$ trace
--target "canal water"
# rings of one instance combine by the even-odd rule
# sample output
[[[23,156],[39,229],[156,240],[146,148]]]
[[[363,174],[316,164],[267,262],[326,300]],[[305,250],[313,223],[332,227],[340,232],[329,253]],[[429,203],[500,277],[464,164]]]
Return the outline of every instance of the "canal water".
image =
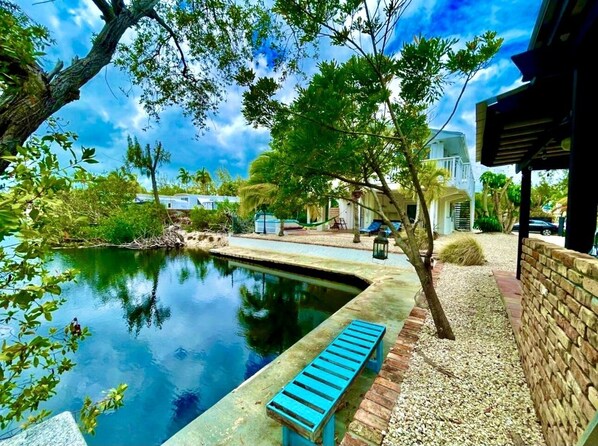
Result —
[[[51,325],[64,328],[74,317],[93,334],[83,341],[74,358],[77,366],[62,378],[57,395],[44,406],[55,413],[68,410],[76,415],[86,395],[101,400],[104,391],[126,382],[125,405],[114,413],[100,416],[96,435],[85,437],[89,445],[118,446],[146,446],[159,445],[218,401],[331,315],[362,290],[352,286],[215,257],[203,252],[136,251],[113,249],[79,249],[58,251],[51,265],[55,269],[74,268],[80,271],[77,282],[63,286],[63,295],[68,300],[57,313]]]

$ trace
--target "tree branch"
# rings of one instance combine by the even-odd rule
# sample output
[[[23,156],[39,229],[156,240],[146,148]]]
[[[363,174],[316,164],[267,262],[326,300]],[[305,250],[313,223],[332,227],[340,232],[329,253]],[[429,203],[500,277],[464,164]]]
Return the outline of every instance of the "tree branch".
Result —
[[[92,1],[100,11],[102,13],[102,17],[104,21],[108,22],[112,21],[115,17],[114,11],[113,10],[106,0],[92,0]]]
[[[324,123],[309,117],[293,111],[288,109],[288,112],[300,118],[308,121],[318,125],[324,128],[341,133],[354,136],[365,136],[377,138],[387,140],[402,141],[400,137],[396,137],[388,135],[382,135],[374,133],[367,132],[363,132],[339,128],[334,126],[330,124]]]
[[[188,66],[185,57],[184,53],[178,41],[178,37],[174,31],[157,13],[153,8],[147,15],[150,18],[154,19],[162,28],[166,30],[173,40],[176,47],[180,55],[183,66],[183,71],[182,73],[184,77],[188,71]]]
[[[123,0],[111,0],[112,8],[114,12],[116,15],[120,14],[123,9],[125,9],[125,5]]]
[[[438,131],[423,144],[422,148],[420,148],[416,154],[417,155],[440,134],[448,124],[453,117],[456,112],[466,88],[473,75],[472,73],[468,74],[457,99],[450,114],[444,123]]]
[[[64,63],[63,62],[59,60],[53,69],[48,73],[47,78],[48,82],[50,82],[54,77],[57,74],[61,71],[64,65]]]

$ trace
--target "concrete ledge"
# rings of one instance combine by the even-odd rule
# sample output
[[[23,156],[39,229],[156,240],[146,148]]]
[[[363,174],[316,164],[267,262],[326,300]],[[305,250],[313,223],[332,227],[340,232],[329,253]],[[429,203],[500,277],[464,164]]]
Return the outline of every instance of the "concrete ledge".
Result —
[[[63,412],[39,424],[32,426],[18,434],[6,440],[0,441],[0,446],[87,446],[74,418],[70,412]]]
[[[415,297],[421,288],[415,270],[381,265],[339,261],[327,258],[230,246],[211,251],[218,255],[249,260],[292,265],[344,274],[350,274],[368,281],[371,285],[258,373],[227,395],[215,405],[165,442],[164,446],[197,445],[249,445],[272,446],[281,444],[281,425],[266,416],[265,403],[302,369],[352,320],[357,318],[385,325],[387,330],[384,340],[384,356],[388,354],[413,306]],[[337,412],[335,429],[338,439],[343,438],[347,426],[352,420],[364,395],[372,385],[377,374],[365,370],[350,388],[344,399],[343,408]]]
[[[340,259],[350,262],[356,262],[373,265],[391,266],[408,269],[412,269],[411,265],[404,254],[394,253],[389,253],[387,260],[383,261],[373,260],[371,249],[364,249],[348,248],[310,244],[301,243],[300,240],[294,240],[290,237],[285,237],[286,241],[277,241],[263,238],[230,236],[228,239],[229,246],[250,249],[266,250],[295,255],[315,257],[319,257],[327,259]]]

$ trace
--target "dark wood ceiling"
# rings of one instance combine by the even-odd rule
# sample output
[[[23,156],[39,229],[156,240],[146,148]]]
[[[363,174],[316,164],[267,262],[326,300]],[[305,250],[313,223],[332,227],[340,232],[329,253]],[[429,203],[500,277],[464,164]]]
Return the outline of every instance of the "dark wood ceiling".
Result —
[[[536,170],[565,169],[569,167],[569,157],[574,69],[577,63],[585,63],[596,51],[597,46],[598,1],[584,0],[571,1],[563,0],[544,0],[532,36],[528,51],[511,57],[522,73],[522,80],[527,83],[516,89],[478,103],[476,107],[476,160],[489,167],[515,164],[518,170],[525,168]]]

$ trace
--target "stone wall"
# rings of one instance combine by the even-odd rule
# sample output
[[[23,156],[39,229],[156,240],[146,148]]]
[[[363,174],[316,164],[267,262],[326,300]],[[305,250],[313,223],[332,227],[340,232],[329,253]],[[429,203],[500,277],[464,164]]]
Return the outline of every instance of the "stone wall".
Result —
[[[541,422],[545,438],[549,446],[575,445],[598,408],[598,259],[536,239],[525,239],[522,254],[522,323],[518,338],[523,366],[538,416]]]

